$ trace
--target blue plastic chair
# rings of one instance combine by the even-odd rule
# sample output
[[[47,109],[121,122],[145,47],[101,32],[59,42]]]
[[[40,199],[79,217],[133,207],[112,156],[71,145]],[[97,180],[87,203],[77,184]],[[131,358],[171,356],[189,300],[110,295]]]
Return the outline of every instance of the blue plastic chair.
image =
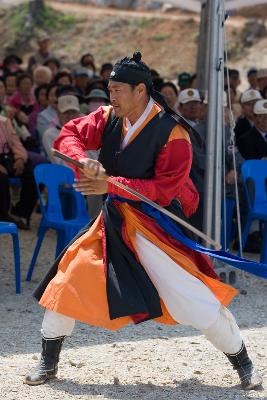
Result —
[[[48,229],[54,229],[57,233],[56,258],[73,238],[84,226],[90,222],[85,200],[83,196],[71,187],[74,180],[74,174],[72,170],[65,166],[54,164],[40,164],[34,169],[34,174],[37,187],[42,217],[38,231],[38,237],[36,245],[28,271],[26,280],[30,282],[36,261],[44,236]],[[60,198],[61,188],[66,188],[66,184],[68,187],[68,193],[72,195],[70,205],[72,211],[74,209],[73,202],[75,202],[75,215],[70,219],[65,218],[62,211],[62,203]],[[47,202],[45,205],[40,188],[40,185],[44,185],[47,189]]]
[[[226,198],[225,201],[225,208],[224,205],[224,201],[222,201],[222,214],[221,235],[221,243],[222,247],[224,250],[228,250],[231,242],[233,238],[233,215],[236,204],[236,202],[234,198]],[[224,219],[224,211],[226,215]],[[226,222],[226,227],[225,225]]]
[[[14,254],[15,275],[16,289],[16,293],[19,294],[21,293],[21,281],[20,260],[20,250],[19,243],[18,230],[16,224],[12,223],[4,222],[0,222],[0,235],[3,234],[10,234],[12,235]]]
[[[251,224],[253,220],[262,220],[264,223],[264,231],[262,245],[260,262],[267,263],[267,160],[248,160],[243,162],[242,167],[242,173],[247,201],[248,206],[248,210],[247,221],[244,229],[242,235],[242,247],[244,248],[248,235]],[[249,184],[249,180],[253,185],[253,189],[251,194]]]

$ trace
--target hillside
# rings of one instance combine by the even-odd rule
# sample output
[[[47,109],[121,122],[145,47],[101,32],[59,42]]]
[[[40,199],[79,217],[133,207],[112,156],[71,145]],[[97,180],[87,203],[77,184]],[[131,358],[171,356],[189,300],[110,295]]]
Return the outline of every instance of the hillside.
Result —
[[[46,30],[51,33],[53,40],[53,51],[68,64],[75,64],[79,59],[81,54],[89,51],[95,54],[97,65],[107,61],[113,61],[137,49],[141,50],[145,60],[163,75],[171,78],[175,77],[176,73],[185,70],[193,72],[195,68],[199,22],[198,15],[175,11],[175,14],[165,13],[124,11],[120,10],[97,8],[75,4],[65,4],[47,0],[49,11],[45,16],[43,27],[39,26],[35,31]],[[26,59],[35,48],[35,39],[26,35],[25,26],[25,4],[9,9],[2,9],[0,16],[1,21],[0,28],[0,48],[3,56],[5,52],[13,50]],[[248,56],[254,66],[261,62],[266,52],[265,38],[256,38],[253,47],[246,47],[244,32],[248,35],[252,32],[245,32],[247,19],[240,16],[231,18],[227,25],[230,54],[233,64],[242,67]],[[261,49],[261,60],[257,59],[253,60],[253,52],[258,45]]]

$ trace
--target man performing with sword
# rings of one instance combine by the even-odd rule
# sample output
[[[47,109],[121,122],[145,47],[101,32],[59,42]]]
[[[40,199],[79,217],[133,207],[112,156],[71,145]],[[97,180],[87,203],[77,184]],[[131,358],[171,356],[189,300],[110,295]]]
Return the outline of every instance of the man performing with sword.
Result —
[[[109,80],[111,106],[102,107],[87,116],[70,121],[63,128],[55,144],[56,149],[82,164],[82,168],[77,169],[78,178],[74,188],[84,194],[107,194],[107,198],[97,219],[80,233],[60,256],[35,292],[35,296],[46,309],[42,326],[42,352],[40,362],[25,378],[25,383],[32,385],[42,384],[56,375],[59,356],[64,338],[71,335],[76,319],[88,324],[114,330],[131,323],[138,323],[151,319],[161,323],[190,325],[200,330],[214,346],[225,354],[239,375],[243,389],[253,389],[262,384],[262,379],[249,358],[236,321],[226,306],[237,293],[235,289],[219,281],[212,267],[210,259],[204,254],[187,246],[187,242],[193,243],[182,234],[179,227],[168,217],[180,215],[190,216],[197,209],[198,195],[189,177],[192,158],[192,151],[188,133],[181,121],[170,115],[171,111],[153,88],[150,70],[141,60],[141,53],[135,53],[131,59],[126,58],[116,63]],[[100,149],[99,161],[88,160],[84,151]],[[169,210],[168,216],[159,212],[160,206]],[[151,207],[151,201],[157,202],[157,207]]]

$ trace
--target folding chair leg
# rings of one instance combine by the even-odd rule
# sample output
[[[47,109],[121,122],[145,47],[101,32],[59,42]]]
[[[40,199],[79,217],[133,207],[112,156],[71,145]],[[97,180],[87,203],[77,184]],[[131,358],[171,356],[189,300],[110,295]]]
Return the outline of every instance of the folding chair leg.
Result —
[[[21,278],[20,259],[20,252],[18,235],[16,232],[16,234],[12,234],[13,243],[14,255],[15,273],[16,291],[17,295],[21,293]]]
[[[32,258],[27,274],[26,281],[31,281],[33,271],[41,246],[43,240],[46,232],[48,230],[45,228],[40,228],[38,232],[38,237],[34,252]]]
[[[266,265],[267,261],[267,222],[264,222],[264,227],[263,236],[261,252],[260,262],[265,263]]]
[[[244,249],[248,236],[250,227],[252,222],[252,219],[248,217],[244,230],[242,236],[242,249]]]

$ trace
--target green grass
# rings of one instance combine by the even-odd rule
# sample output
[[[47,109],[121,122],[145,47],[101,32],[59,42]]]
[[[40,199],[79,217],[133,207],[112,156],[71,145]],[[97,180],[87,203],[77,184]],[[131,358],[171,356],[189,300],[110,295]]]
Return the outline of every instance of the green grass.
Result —
[[[163,41],[169,38],[170,38],[170,33],[156,33],[152,38],[153,40],[158,41]]]
[[[51,33],[55,31],[58,32],[63,32],[67,30],[72,27],[76,20],[74,16],[69,14],[64,14],[53,9],[47,6],[46,5],[42,11],[39,14],[36,19],[32,20],[32,26],[33,30],[44,30]],[[24,34],[27,29],[27,23],[29,20],[29,3],[27,2],[12,8],[8,13],[7,17],[7,21],[17,36]]]

